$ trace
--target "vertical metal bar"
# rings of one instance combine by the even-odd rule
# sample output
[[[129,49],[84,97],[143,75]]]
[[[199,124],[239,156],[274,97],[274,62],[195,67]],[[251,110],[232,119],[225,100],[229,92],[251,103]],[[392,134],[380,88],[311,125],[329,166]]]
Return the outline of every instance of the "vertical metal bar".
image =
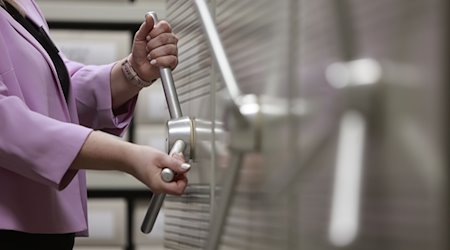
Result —
[[[288,145],[289,153],[286,160],[291,169],[288,172],[292,172],[292,168],[298,165],[300,142],[300,130],[299,117],[294,114],[295,101],[301,97],[302,93],[300,90],[302,82],[301,81],[298,72],[300,65],[300,52],[301,48],[300,29],[299,30],[300,24],[301,8],[304,1],[294,0],[288,0],[288,11],[289,15],[288,20],[289,29],[288,38],[288,53],[286,61],[288,66],[288,92],[287,94],[289,102],[288,107],[289,107],[288,128],[290,139],[285,143]],[[288,215],[288,220],[293,220],[297,218],[300,210],[300,188],[290,188],[287,193],[288,199],[287,211]],[[298,234],[300,231],[300,227],[299,223],[287,223],[287,245],[285,249],[296,249],[300,250],[300,241]]]
[[[175,86],[173,82],[172,73],[171,74],[171,69],[167,68],[161,68],[160,71],[161,79],[163,88],[165,95],[168,108],[171,119],[181,118],[183,116]]]
[[[171,70],[170,68],[160,67],[160,76],[162,84],[166,99],[167,104],[171,119],[181,118],[183,116],[182,112],[178,98]],[[158,21],[158,18],[156,13],[152,11],[151,11],[146,14],[146,16],[150,15],[153,19],[155,23],[155,25]]]
[[[155,223],[163,202],[165,198],[166,194],[162,193],[158,194],[153,194],[152,199],[151,197],[150,203],[145,216],[143,222],[141,226],[141,230],[142,232],[147,234],[151,232]],[[176,141],[169,154],[170,156],[174,153],[178,153],[183,152],[186,146],[186,144],[181,140],[177,140],[179,141]]]
[[[210,229],[208,241],[205,243],[207,244],[205,249],[210,250],[214,250],[218,249],[220,242],[221,237],[230,208],[235,191],[235,187],[240,175],[240,169],[242,162],[243,157],[243,153],[239,152],[233,154],[231,159],[227,177],[225,178],[224,183],[220,192],[220,200],[218,208],[216,213],[213,213],[213,218],[210,224]]]
[[[336,166],[333,191],[330,221],[328,236],[331,243],[337,247],[345,247],[350,244],[356,239],[359,229],[359,222],[361,192],[365,142],[366,138],[366,121],[362,114],[357,111],[346,111],[341,119],[339,132],[338,145],[336,159]]]
[[[217,158],[216,154],[217,150],[216,142],[217,138],[216,129],[217,125],[217,121],[216,117],[217,113],[216,111],[217,99],[216,101],[217,95],[216,95],[218,88],[217,65],[213,64],[211,66],[211,72],[210,79],[211,83],[210,88],[210,120],[212,123],[212,131],[210,140],[211,146],[211,150],[212,152],[210,161],[210,206],[209,211],[211,215],[215,210],[216,190],[216,170],[218,166]],[[215,20],[216,14],[217,0],[212,0],[212,4],[213,8],[212,9],[211,15]],[[211,216],[209,222],[211,223],[212,218]]]
[[[336,21],[336,26],[338,30],[337,35],[338,33],[338,40],[340,48],[342,59],[345,61],[347,61],[355,59],[356,47],[355,48],[356,42],[357,37],[353,34],[352,25],[351,5],[348,0],[335,0],[330,3],[334,4],[334,8]]]
[[[171,119],[177,119],[183,116],[181,108],[173,79],[172,73],[170,68],[160,67],[160,76],[169,112]],[[163,202],[165,198],[165,193],[155,194],[152,197],[141,227],[141,231],[146,234],[150,233],[154,225]],[[186,147],[186,145],[182,140],[178,140],[174,145],[168,154],[171,155],[176,152],[178,153],[183,152]],[[147,13],[146,12],[146,16],[151,15],[156,25],[158,20],[157,14],[152,11]],[[170,169],[166,168],[163,171],[170,176],[176,175]],[[162,180],[166,181],[171,180],[165,179],[163,175]]]
[[[152,199],[151,197],[150,203],[145,216],[143,222],[141,226],[141,231],[146,234],[150,233],[151,232],[156,221],[157,217],[162,205],[165,198],[166,194],[162,193],[160,194],[153,194]]]

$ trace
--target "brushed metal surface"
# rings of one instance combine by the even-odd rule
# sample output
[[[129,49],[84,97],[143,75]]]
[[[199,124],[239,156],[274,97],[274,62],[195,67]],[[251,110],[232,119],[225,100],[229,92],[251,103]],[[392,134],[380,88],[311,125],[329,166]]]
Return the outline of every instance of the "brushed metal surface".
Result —
[[[242,167],[222,233],[217,233],[223,249],[342,249],[330,238],[331,216],[339,137],[339,123],[348,106],[362,97],[347,95],[332,87],[326,77],[326,70],[332,63],[372,58],[382,64],[384,79],[389,79],[367,100],[366,143],[362,176],[360,205],[356,208],[359,214],[357,231],[345,249],[435,249],[442,250],[447,249],[446,237],[448,224],[445,202],[448,167],[445,120],[449,108],[445,105],[447,76],[444,52],[448,50],[448,40],[443,31],[448,29],[448,2],[441,0],[398,0],[392,1],[346,0],[342,1],[310,0],[253,1],[217,0],[208,2],[238,85],[244,94],[274,97],[285,101],[289,118],[275,125],[263,124],[261,153],[243,157]],[[223,187],[230,160],[228,128],[224,84],[219,71],[212,61],[191,2],[168,0],[168,16],[174,20],[174,29],[181,32],[180,51],[187,64],[180,64],[174,75],[180,77],[180,99],[186,113],[212,122],[211,136],[202,142],[214,150],[201,152],[202,161],[197,162],[194,183],[209,186],[209,199],[205,201],[191,197],[172,200],[193,208],[206,209],[210,214],[224,208],[218,207],[222,197],[216,188]],[[204,248],[208,218],[196,214],[197,221],[190,223],[199,236],[194,243],[184,236],[186,228],[171,227],[167,245],[177,250],[195,244],[196,248]],[[223,135],[216,137],[215,124],[223,123]],[[170,216],[170,223],[187,225],[189,221],[180,221]],[[212,222],[218,218],[208,217]]]

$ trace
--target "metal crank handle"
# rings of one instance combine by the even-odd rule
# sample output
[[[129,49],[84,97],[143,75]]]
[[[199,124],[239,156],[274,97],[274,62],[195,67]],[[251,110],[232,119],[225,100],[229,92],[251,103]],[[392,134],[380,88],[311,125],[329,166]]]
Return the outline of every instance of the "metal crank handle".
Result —
[[[183,116],[182,112],[175,87],[174,81],[172,76],[172,72],[170,68],[160,67],[160,76],[165,95],[167,104],[169,111],[171,119],[181,118]],[[153,19],[155,24],[158,22],[158,18],[156,12],[151,11],[146,13],[146,17],[150,15]]]
[[[170,157],[171,156],[175,153],[183,153],[186,147],[186,143],[182,140],[177,140],[174,144],[169,153]],[[174,180],[175,174],[172,170],[168,168],[164,168],[161,173],[161,177],[164,182],[170,182]]]
[[[158,194],[153,194],[152,198],[151,198],[149,206],[141,226],[141,231],[146,234],[150,233],[154,226],[157,217],[162,205],[166,195],[167,194],[162,193]],[[177,140],[169,153],[169,155],[176,153],[180,153],[184,151],[186,144],[181,140]],[[164,168],[161,173],[162,180],[166,182],[170,182],[174,179],[175,175],[173,171],[168,168]]]
[[[166,67],[160,67],[160,76],[169,112],[171,119],[178,119],[183,116],[180,104],[175,87],[172,75],[171,69]],[[150,233],[153,227],[160,209],[165,198],[165,194],[154,194],[150,200],[150,204],[141,227],[141,231],[144,233]],[[174,144],[172,148],[169,153],[170,156],[174,153],[183,153],[186,147],[186,143],[181,140],[177,140]],[[162,170],[161,175],[162,180],[166,182],[171,182],[175,176],[172,170],[166,168]],[[155,24],[159,21],[156,12],[151,11],[145,14],[146,17],[150,15],[153,19]]]

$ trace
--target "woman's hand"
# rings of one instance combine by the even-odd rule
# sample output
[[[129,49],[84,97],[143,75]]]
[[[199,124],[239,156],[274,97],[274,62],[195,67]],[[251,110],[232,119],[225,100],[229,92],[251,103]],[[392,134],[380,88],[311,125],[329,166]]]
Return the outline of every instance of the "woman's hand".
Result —
[[[136,161],[134,167],[130,173],[131,174],[150,188],[155,193],[165,193],[179,195],[183,194],[187,184],[186,172],[190,169],[190,165],[184,162],[184,158],[180,155],[176,155],[170,156],[165,153],[150,147],[144,146],[138,146],[139,148],[135,157]],[[169,168],[174,171],[175,177],[173,181],[168,183],[164,182],[161,177],[161,172],[163,168]]]
[[[141,80],[150,82],[160,77],[159,68],[164,67],[175,68],[178,62],[178,51],[177,46],[178,38],[172,32],[170,25],[165,21],[160,21],[155,26],[152,17],[148,15],[145,21],[140,27],[135,35],[131,54],[114,65],[111,72],[111,90],[113,113],[117,115],[127,111],[128,106],[122,106],[132,98],[143,88],[129,82],[122,70],[122,64],[127,59]]]
[[[115,170],[125,172],[135,177],[148,187],[155,193],[166,193],[180,195],[183,193],[187,185],[186,173],[190,168],[189,164],[184,163],[184,158],[179,155],[170,156],[161,151],[151,147],[134,144],[120,140],[115,137],[100,131],[92,131],[87,138],[80,151],[69,168],[74,169]],[[161,175],[162,169],[168,167],[176,173],[174,181],[167,183],[162,180]],[[76,172],[68,170],[66,179],[71,179]]]
[[[178,65],[178,49],[177,47],[178,39],[172,31],[171,26],[165,21],[161,21],[154,25],[154,21],[150,15],[148,15],[145,21],[138,30],[135,35],[131,54],[129,57],[129,61],[132,66],[140,78],[146,81],[151,81],[160,77],[159,71],[159,67],[167,67],[173,69]]]

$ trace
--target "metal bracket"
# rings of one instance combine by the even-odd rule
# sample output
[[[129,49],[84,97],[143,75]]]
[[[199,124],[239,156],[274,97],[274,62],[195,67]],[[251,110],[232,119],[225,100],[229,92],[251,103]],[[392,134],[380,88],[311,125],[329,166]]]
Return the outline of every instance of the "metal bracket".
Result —
[[[189,117],[183,117],[176,119],[172,119],[167,122],[167,144],[168,148],[172,148],[175,143],[179,140],[186,142],[186,147],[183,152],[185,159],[194,160],[195,152],[196,139],[195,132],[195,121]]]

